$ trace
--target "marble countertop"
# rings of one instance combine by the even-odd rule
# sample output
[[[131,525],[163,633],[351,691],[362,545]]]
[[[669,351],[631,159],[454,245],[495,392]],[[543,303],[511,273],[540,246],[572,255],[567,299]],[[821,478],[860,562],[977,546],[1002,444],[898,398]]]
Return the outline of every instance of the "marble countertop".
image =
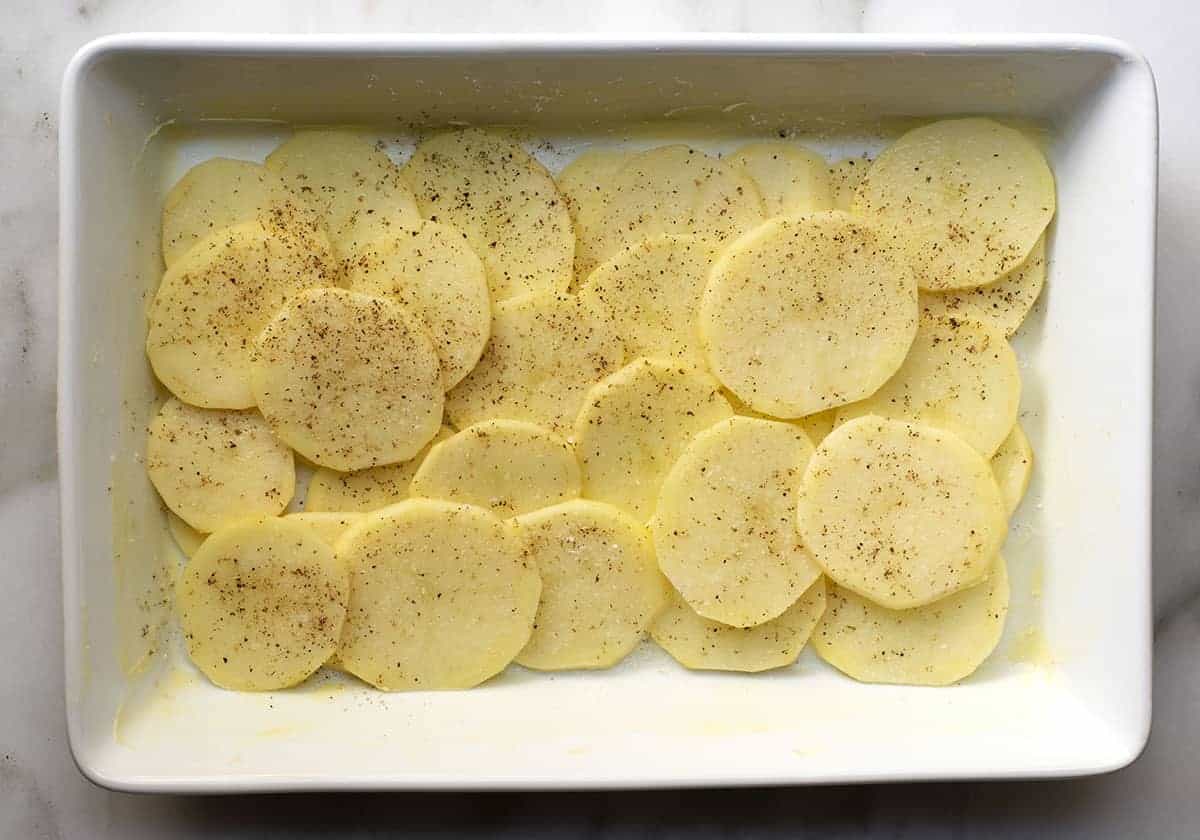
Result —
[[[325,829],[364,835],[399,830],[422,834],[665,836],[879,835],[926,838],[977,836],[1200,837],[1200,585],[1200,298],[1193,289],[1200,272],[1200,238],[1191,231],[1200,210],[1200,96],[1193,46],[1200,40],[1200,6],[1181,0],[1058,0],[956,0],[591,0],[585,4],[539,0],[439,0],[435,3],[365,0],[8,0],[0,6],[0,386],[4,445],[0,452],[0,532],[9,539],[0,564],[0,589],[9,599],[0,616],[0,837],[129,837],[174,835],[313,834]],[[800,32],[1090,32],[1124,38],[1146,53],[1157,75],[1161,111],[1161,167],[1155,423],[1155,718],[1149,747],[1132,767],[1108,776],[1074,781],[664,793],[314,797],[139,797],[106,792],[83,780],[72,763],[65,739],[61,652],[61,611],[54,429],[58,90],[64,65],[78,46],[102,34],[137,30],[191,30],[261,32],[725,31]]]

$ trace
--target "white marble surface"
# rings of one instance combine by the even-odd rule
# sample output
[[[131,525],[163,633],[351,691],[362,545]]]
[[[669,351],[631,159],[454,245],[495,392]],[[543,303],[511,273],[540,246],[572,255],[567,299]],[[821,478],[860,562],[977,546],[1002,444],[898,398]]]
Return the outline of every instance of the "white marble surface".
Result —
[[[313,834],[325,830],[368,835],[403,829],[417,834],[474,833],[527,837],[561,833],[624,836],[770,836],[879,834],[892,837],[1033,836],[1200,837],[1200,561],[1200,332],[1194,325],[1199,315],[1200,238],[1191,231],[1200,210],[1200,94],[1193,48],[1200,36],[1200,7],[1186,0],[1057,0],[870,0],[594,0],[576,3],[553,0],[438,0],[422,3],[381,0],[69,0],[4,0],[0,5],[0,234],[0,532],[8,537],[0,562],[0,663],[0,838],[193,835]],[[963,784],[793,790],[583,795],[194,798],[125,796],[102,791],[82,779],[71,762],[64,736],[54,430],[57,97],[62,68],[77,46],[102,33],[136,30],[313,31],[1062,31],[1093,32],[1125,38],[1148,54],[1158,78],[1162,115],[1155,504],[1155,722],[1148,750],[1133,767],[1104,778],[1048,783]]]

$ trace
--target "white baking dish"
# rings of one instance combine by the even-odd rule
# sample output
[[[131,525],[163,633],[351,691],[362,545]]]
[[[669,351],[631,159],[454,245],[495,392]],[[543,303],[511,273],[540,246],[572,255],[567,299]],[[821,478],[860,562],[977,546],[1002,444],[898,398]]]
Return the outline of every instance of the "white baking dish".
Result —
[[[67,702],[71,746],[82,770],[101,785],[143,791],[233,791],[278,789],[626,787],[1055,776],[1103,772],[1131,762],[1145,744],[1151,715],[1150,510],[1152,312],[1156,169],[1156,102],[1152,76],[1144,60],[1120,43],[1092,37],[749,37],[617,38],[256,37],[135,35],[103,39],[83,48],[65,74],[61,129],[61,251],[59,413]],[[1042,130],[1059,185],[1048,292],[1019,347],[1026,384],[1023,421],[1038,453],[1037,475],[1006,549],[1015,584],[1013,612],[1005,645],[979,673],[957,688],[860,686],[805,654],[795,669],[756,677],[687,673],[648,646],[612,672],[544,676],[514,669],[474,692],[387,694],[324,678],[290,692],[239,695],[214,689],[177,658],[163,597],[170,558],[160,509],[136,459],[154,390],[142,351],[145,298],[158,279],[157,215],[163,188],[195,156],[223,151],[260,154],[275,125],[201,123],[200,119],[373,124],[401,140],[417,128],[458,122],[523,124],[561,140],[594,138],[619,125],[667,117],[688,137],[702,124],[726,139],[798,127],[826,144],[852,145],[897,119],[966,113],[1018,118]]]

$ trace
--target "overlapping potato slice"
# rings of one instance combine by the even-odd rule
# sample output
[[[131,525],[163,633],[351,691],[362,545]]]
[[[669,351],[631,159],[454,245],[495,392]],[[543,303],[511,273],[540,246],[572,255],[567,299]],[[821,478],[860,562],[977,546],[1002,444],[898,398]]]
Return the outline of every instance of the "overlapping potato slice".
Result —
[[[209,534],[197,530],[189,525],[175,513],[168,511],[167,516],[169,530],[177,546],[185,557],[191,557]]]
[[[573,159],[556,177],[556,185],[567,206],[573,225],[577,225],[581,207],[589,206],[588,215],[593,218],[601,218],[610,195],[608,190],[613,176],[624,164],[628,157],[627,152],[602,149],[589,149]],[[575,273],[575,283],[583,281],[591,267],[579,253],[579,244],[576,242]]]
[[[391,505],[409,498],[412,478],[432,447],[437,443],[453,435],[455,430],[448,426],[443,426],[430,442],[416,455],[406,461],[349,472],[339,472],[325,468],[317,469],[310,480],[304,504],[305,512],[367,512]]]
[[[851,157],[840,160],[829,166],[828,170],[834,209],[849,212],[852,206],[854,195],[872,163],[869,159],[862,157]]]
[[[762,197],[766,216],[795,215],[834,209],[834,201],[829,169],[823,158],[798,143],[785,141],[762,141],[743,146],[728,159],[729,164],[751,178]]]
[[[919,302],[923,315],[967,317],[988,323],[1009,337],[1015,334],[1040,296],[1046,278],[1045,235],[1038,239],[1026,260],[994,282],[970,288],[939,292],[921,292]]]
[[[1026,435],[1018,422],[991,459],[991,466],[1010,517],[1019,506],[1028,488],[1033,470],[1034,454]]]

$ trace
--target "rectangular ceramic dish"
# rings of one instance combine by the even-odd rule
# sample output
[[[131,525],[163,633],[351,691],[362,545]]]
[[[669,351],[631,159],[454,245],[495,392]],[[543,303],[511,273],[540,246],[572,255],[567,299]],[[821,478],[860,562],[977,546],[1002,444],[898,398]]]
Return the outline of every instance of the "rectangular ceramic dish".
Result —
[[[1154,81],[1144,60],[1122,44],[1093,37],[697,37],[592,39],[561,37],[260,37],[133,35],[97,40],[80,51],[66,73],[62,100],[59,427],[68,724],[74,755],[85,775],[108,787],[146,791],[224,791],[318,789],[633,787],[1058,776],[1103,772],[1129,763],[1144,746],[1150,719],[1150,536],[1153,272],[1157,129]],[[145,304],[159,277],[158,216],[163,191],[195,158],[218,153],[261,156],[289,124],[368,124],[400,145],[421,129],[456,124],[516,124],[567,149],[630,135],[642,124],[718,151],[738,139],[796,133],[832,154],[863,147],[910,120],[968,113],[995,115],[1025,124],[1042,136],[1058,182],[1059,214],[1052,230],[1047,292],[1018,344],[1025,384],[1022,421],[1039,457],[1035,479],[1005,548],[1015,587],[1006,641],[982,670],[959,686],[941,689],[859,685],[805,654],[795,669],[758,676],[688,673],[648,646],[611,672],[537,675],[515,668],[473,692],[385,694],[329,677],[274,695],[215,690],[179,658],[167,600],[173,557],[157,502],[138,461],[155,390],[143,354]]]

